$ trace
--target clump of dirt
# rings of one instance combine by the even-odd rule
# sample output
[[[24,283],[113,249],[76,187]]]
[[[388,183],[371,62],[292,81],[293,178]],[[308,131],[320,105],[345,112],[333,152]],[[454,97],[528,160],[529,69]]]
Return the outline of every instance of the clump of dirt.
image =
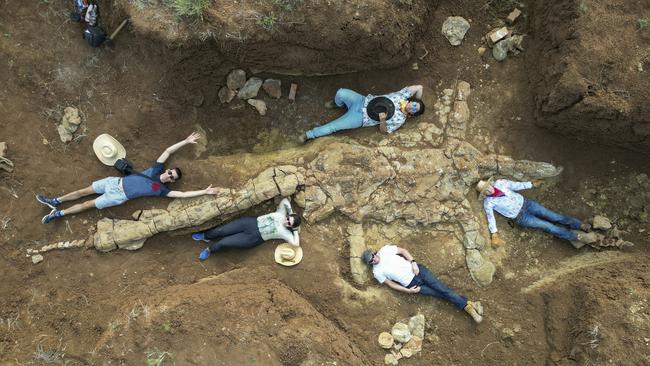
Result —
[[[137,349],[153,350],[170,353],[178,364],[197,364],[212,365],[227,364],[250,365],[289,365],[330,364],[363,365],[368,364],[364,355],[347,336],[300,295],[282,283],[257,270],[239,269],[215,276],[205,278],[196,283],[170,287],[143,301],[128,302],[104,333],[97,347],[100,360],[129,364],[144,364],[148,353],[134,351],[133,345],[137,345]]]
[[[433,1],[401,1],[387,0],[375,1],[355,0],[335,3],[293,0],[277,1],[257,1],[235,2],[224,0],[210,2],[200,19],[177,18],[170,7],[161,3],[117,0],[117,4],[121,5],[129,16],[136,31],[163,42],[177,46],[198,44],[205,59],[220,53],[240,66],[287,74],[328,74],[397,66],[406,62],[412,55],[414,41],[429,14],[438,4]]]
[[[540,1],[534,3],[531,26],[534,39],[528,58],[532,70],[541,70],[531,76],[537,107],[537,122],[543,126],[583,139],[617,144],[645,151],[650,151],[650,106],[647,102],[650,97],[650,68],[645,66],[650,58],[650,29],[639,26],[640,19],[648,12],[648,3],[620,0],[605,2],[590,0],[568,1]]]

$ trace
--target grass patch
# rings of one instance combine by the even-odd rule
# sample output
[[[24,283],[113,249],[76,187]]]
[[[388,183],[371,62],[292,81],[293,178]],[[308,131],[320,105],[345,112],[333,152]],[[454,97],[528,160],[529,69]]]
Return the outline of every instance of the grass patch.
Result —
[[[640,30],[642,30],[648,26],[650,22],[650,19],[648,18],[639,18],[638,21],[638,26]]]
[[[162,326],[163,330],[167,333],[172,333],[172,325],[170,321],[166,321]]]
[[[170,6],[178,16],[187,17],[198,17],[202,18],[203,13],[205,9],[209,4],[209,0],[167,0],[168,6]]]
[[[272,30],[274,27],[277,20],[277,19],[273,13],[270,14],[261,16],[257,19],[256,24],[267,30]]]
[[[153,351],[147,353],[146,366],[153,366],[174,365],[173,354],[174,353],[168,352]]]

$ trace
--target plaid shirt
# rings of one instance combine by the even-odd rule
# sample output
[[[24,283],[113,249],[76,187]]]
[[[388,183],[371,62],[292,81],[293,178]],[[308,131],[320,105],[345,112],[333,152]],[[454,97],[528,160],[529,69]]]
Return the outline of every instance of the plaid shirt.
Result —
[[[513,219],[517,217],[524,203],[524,197],[514,191],[529,189],[533,187],[531,182],[516,182],[504,179],[501,179],[494,182],[493,186],[503,192],[503,195],[498,197],[490,196],[485,197],[483,204],[487,219],[490,233],[495,233],[497,230],[494,214],[495,210],[502,215],[508,218]]]

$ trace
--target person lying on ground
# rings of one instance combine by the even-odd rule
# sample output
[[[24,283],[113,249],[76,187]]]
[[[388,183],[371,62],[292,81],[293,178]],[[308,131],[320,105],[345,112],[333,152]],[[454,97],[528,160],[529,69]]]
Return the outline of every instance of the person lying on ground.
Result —
[[[88,187],[57,197],[49,197],[42,195],[35,195],[38,201],[52,208],[51,212],[42,218],[42,223],[46,224],[56,218],[79,213],[92,208],[102,209],[123,204],[127,201],[140,197],[153,196],[176,198],[184,198],[195,197],[207,194],[216,194],[216,190],[210,186],[202,190],[184,192],[171,190],[166,185],[175,182],[183,176],[180,168],[165,169],[164,164],[170,156],[180,148],[189,144],[195,144],[201,135],[195,132],[182,141],[170,146],[164,151],[153,165],[139,174],[135,173],[122,177],[108,177],[94,182]],[[100,194],[97,198],[74,205],[65,210],[57,209],[63,203],[79,199],[93,194]]]
[[[379,129],[384,133],[392,133],[404,124],[407,118],[421,115],[425,110],[425,104],[421,101],[423,90],[422,85],[413,85],[392,93],[380,96],[369,95],[365,96],[349,89],[342,88],[338,90],[333,101],[327,102],[326,107],[331,108],[346,107],[347,111],[340,117],[326,124],[307,131],[301,138],[301,141],[312,139],[332,134],[338,131],[349,129],[379,125]]]
[[[593,242],[593,236],[588,233],[591,229],[590,225],[576,218],[551,211],[537,202],[523,197],[518,191],[540,186],[541,181],[536,180],[532,182],[518,182],[502,179],[492,182],[492,179],[478,181],[476,188],[479,193],[479,199],[483,198],[483,205],[487,219],[492,245],[496,247],[503,245],[504,241],[499,237],[494,216],[494,210],[512,220],[515,224],[525,227],[539,229],[559,238],[571,241],[579,241],[585,243]]]
[[[459,309],[463,310],[471,316],[475,322],[480,323],[483,318],[483,308],[480,301],[469,301],[445,285],[425,266],[416,262],[413,257],[406,249],[391,245],[385,245],[376,253],[370,250],[364,251],[362,255],[363,262],[372,266],[373,275],[377,281],[395,290],[407,293],[419,294],[443,299],[449,301]]]
[[[242,217],[223,225],[212,228],[205,231],[197,232],[192,234],[192,239],[211,243],[208,247],[201,252],[199,258],[202,261],[206,260],[210,254],[227,248],[250,249],[255,247],[268,240],[278,239],[283,240],[292,245],[299,246],[299,236],[298,232],[301,221],[301,217],[294,213],[288,199],[284,198],[280,203],[276,211],[268,214],[256,217]],[[210,242],[217,238],[222,238],[215,242]]]

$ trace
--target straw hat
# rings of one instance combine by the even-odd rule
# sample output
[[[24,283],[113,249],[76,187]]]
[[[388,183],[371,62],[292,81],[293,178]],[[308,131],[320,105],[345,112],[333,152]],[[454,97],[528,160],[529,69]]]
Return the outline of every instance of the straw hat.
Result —
[[[303,256],[303,251],[301,247],[297,245],[297,247],[287,243],[284,243],[277,246],[274,253],[275,261],[280,264],[286,266],[293,266],[297,264],[302,260]]]
[[[486,188],[493,183],[494,177],[491,177],[486,180],[480,180],[476,185],[476,189],[479,195],[478,196],[479,199],[483,199],[485,196],[484,191],[485,193]]]
[[[125,149],[116,139],[111,136],[107,134],[102,134],[95,139],[93,143],[93,149],[96,155],[100,161],[104,164],[109,166],[113,166],[115,162],[119,159],[126,157],[126,153]]]

